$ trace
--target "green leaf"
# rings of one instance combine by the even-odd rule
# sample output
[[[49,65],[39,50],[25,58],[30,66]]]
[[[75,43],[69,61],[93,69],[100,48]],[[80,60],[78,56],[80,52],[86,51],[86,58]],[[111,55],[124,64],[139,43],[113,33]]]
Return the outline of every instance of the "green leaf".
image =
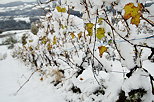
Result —
[[[53,41],[53,45],[57,44],[57,40],[56,36],[54,36]]]
[[[99,24],[101,24],[104,19],[103,18],[99,18],[98,21]]]
[[[86,25],[86,29],[88,33],[88,36],[92,36],[93,34],[93,28],[94,24],[92,23],[87,23]]]
[[[112,42],[112,40],[110,40],[109,39],[108,44],[111,44]]]
[[[96,38],[97,37],[100,41],[104,36],[105,38],[105,29],[103,28],[97,28]]]

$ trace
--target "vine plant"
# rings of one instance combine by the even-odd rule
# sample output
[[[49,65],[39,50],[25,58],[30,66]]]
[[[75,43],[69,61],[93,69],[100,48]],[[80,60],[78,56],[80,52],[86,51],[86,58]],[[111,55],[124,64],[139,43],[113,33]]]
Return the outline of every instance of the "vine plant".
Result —
[[[111,74],[111,72],[116,72],[112,66],[114,61],[119,61],[124,69],[127,68],[127,72],[121,72],[124,74],[123,79],[123,84],[119,87],[121,87],[121,94],[119,91],[119,99],[115,99],[114,101],[121,102],[121,96],[128,92],[125,89],[126,83],[131,82],[131,78],[135,78],[136,76],[143,77],[144,73],[144,78],[149,84],[150,89],[148,91],[143,84],[137,90],[132,86],[128,96],[125,96],[126,100],[133,100],[132,96],[137,92],[144,93],[148,93],[150,90],[151,94],[150,95],[154,94],[153,90],[153,82],[154,78],[146,68],[144,68],[143,63],[145,59],[143,59],[143,54],[146,48],[152,50],[149,54],[147,59],[151,60],[153,56],[154,52],[154,47],[150,41],[152,41],[151,38],[154,37],[153,30],[154,22],[146,17],[150,15],[150,13],[144,5],[144,2],[140,0],[124,0],[126,1],[118,0],[55,0],[51,0],[44,2],[38,0],[39,5],[47,5],[50,9],[45,18],[41,20],[41,25],[39,25],[39,30],[37,34],[30,34],[25,38],[23,43],[16,50],[16,57],[22,59],[25,63],[29,63],[34,68],[41,73],[41,80],[51,73],[54,69],[58,69],[59,73],[63,74],[63,77],[57,77],[65,79],[56,81],[55,85],[64,84],[66,80],[69,80],[74,78],[79,78],[79,80],[85,80],[79,76],[88,68],[91,68],[94,78],[104,92],[109,88],[102,81],[103,78],[98,77],[102,74],[98,72],[103,71],[108,74]],[[71,10],[78,11],[82,14],[82,17],[78,17],[70,13]],[[147,27],[151,31],[147,30]],[[67,66],[68,68],[64,67],[62,66]]]

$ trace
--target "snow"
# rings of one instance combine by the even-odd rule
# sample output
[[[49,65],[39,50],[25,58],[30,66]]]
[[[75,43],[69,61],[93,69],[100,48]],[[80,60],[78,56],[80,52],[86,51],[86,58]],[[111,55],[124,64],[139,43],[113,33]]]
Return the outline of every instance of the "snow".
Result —
[[[25,82],[32,72],[31,70],[22,63],[15,59],[11,57],[11,52],[7,50],[7,48],[3,46],[0,48],[4,50],[0,50],[0,54],[1,53],[7,52],[8,57],[4,60],[0,61],[0,91],[0,102],[37,102],[64,102],[63,97],[59,96],[57,92],[54,91],[56,90],[52,87],[50,85],[47,81],[42,82],[39,80],[39,76],[36,74],[32,77],[28,83],[21,89],[17,95],[15,94],[16,92],[23,83]]]
[[[27,0],[29,1],[23,0],[6,0],[8,1],[4,0],[1,0],[0,3],[2,4],[6,4],[7,3],[19,1],[28,2],[37,1],[35,0]]]
[[[16,6],[10,7],[0,7],[0,12],[4,12],[18,10],[22,10],[28,8],[33,8],[35,6],[32,4],[26,4],[26,3],[23,5]]]
[[[17,21],[17,22],[21,21],[25,21],[26,23],[30,23],[30,21],[29,17],[17,17],[13,19]]]
[[[0,8],[0,12],[6,12],[5,8]]]
[[[148,11],[152,14],[154,14],[154,9],[153,11],[154,4],[153,4],[149,7],[147,7]]]

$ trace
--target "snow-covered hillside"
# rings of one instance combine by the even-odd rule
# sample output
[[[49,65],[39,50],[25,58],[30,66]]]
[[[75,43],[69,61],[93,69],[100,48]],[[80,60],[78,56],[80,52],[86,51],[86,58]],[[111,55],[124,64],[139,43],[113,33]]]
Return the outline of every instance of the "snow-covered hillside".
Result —
[[[36,2],[20,2],[20,1],[8,3],[6,4],[1,4],[1,0],[0,2],[0,31],[17,30],[19,30],[30,29],[31,23],[36,21],[39,20],[40,16],[44,16],[45,14],[44,10],[40,9],[40,7],[39,6],[35,6],[36,4]]]

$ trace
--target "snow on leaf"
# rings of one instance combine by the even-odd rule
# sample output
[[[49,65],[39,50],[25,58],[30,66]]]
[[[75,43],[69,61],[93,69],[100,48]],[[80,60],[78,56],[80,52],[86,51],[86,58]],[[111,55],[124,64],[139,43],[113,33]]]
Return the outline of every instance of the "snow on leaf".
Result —
[[[99,48],[98,46],[99,52],[99,53],[100,58],[103,54],[103,53],[107,51],[107,48],[104,46],[100,46]]]
[[[62,8],[59,6],[56,7],[56,8],[58,12],[66,13],[64,12],[66,12],[66,8]]]
[[[93,34],[93,28],[94,24],[92,23],[87,23],[86,25],[86,29],[88,33],[88,36],[92,36]]]
[[[104,36],[105,38],[105,29],[103,28],[97,28],[96,38],[97,37],[100,41]]]

